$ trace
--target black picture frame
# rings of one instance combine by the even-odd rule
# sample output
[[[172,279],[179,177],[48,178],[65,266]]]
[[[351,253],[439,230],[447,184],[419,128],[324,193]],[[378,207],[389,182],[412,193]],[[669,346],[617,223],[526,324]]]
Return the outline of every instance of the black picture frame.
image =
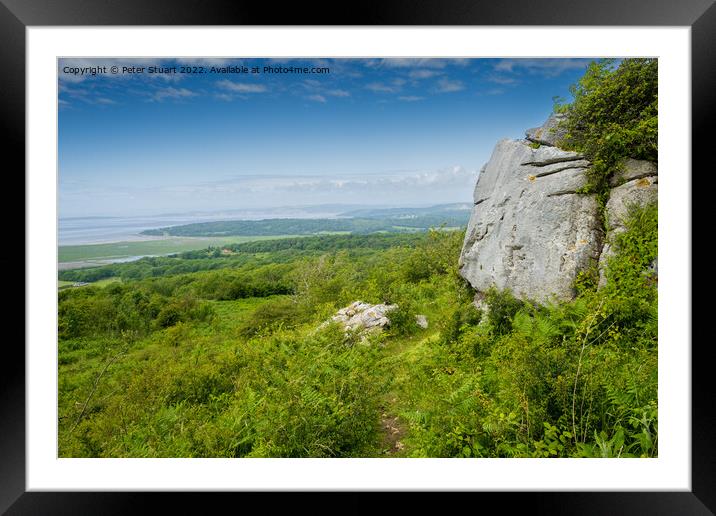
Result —
[[[713,0],[605,0],[598,2],[583,0],[533,0],[416,2],[393,0],[346,7],[342,2],[321,8],[322,25],[452,25],[643,26],[687,26],[691,28],[692,114],[692,169],[708,173],[713,166],[706,166],[713,139],[711,128],[716,98],[716,7]],[[30,26],[139,25],[155,26],[284,25],[317,25],[319,13],[303,4],[286,3],[279,8],[269,4],[190,0],[0,0],[0,118],[6,134],[2,144],[4,162],[15,165],[6,169],[6,180],[16,181],[6,191],[25,202],[25,29]],[[147,507],[148,499],[162,503],[164,511],[207,513],[212,505],[230,503],[239,496],[243,505],[258,495],[247,493],[217,493],[197,497],[188,493],[132,493],[26,492],[25,431],[25,353],[18,340],[5,339],[0,384],[0,511],[9,514],[126,514]],[[494,502],[514,508],[515,502],[537,512],[565,514],[713,514],[716,510],[716,456],[714,444],[716,417],[708,339],[693,338],[692,343],[692,490],[688,492],[587,492],[475,493],[480,503]],[[32,273],[25,264],[25,227],[17,223],[19,208],[5,202],[5,221],[13,221],[7,241],[13,253],[2,253],[2,271],[17,271],[21,262],[24,269],[23,281]],[[5,284],[14,291],[11,309],[25,314],[25,284],[16,273]],[[343,507],[362,512],[373,508],[370,494],[351,493],[352,501],[344,500]],[[321,502],[308,495],[292,500],[294,510],[305,504],[314,509],[329,505],[320,493]],[[692,254],[692,271],[708,271],[710,267],[697,265],[707,257]],[[21,328],[20,313],[13,317],[6,312],[6,326]],[[709,305],[692,303],[692,310],[704,317]],[[692,215],[694,235],[706,224]],[[415,500],[422,504],[422,494],[413,494]],[[266,497],[276,502],[276,494]]]

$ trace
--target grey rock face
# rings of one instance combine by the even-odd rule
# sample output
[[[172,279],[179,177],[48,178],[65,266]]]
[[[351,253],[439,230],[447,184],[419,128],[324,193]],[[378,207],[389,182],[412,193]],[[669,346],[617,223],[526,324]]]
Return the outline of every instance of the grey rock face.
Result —
[[[607,236],[599,260],[599,287],[606,285],[605,269],[608,259],[614,255],[614,238],[620,233],[626,230],[624,223],[628,215],[630,207],[634,205],[643,206],[652,202],[658,202],[658,170],[656,164],[646,161],[628,160],[619,178],[613,182],[620,185],[612,189],[606,207]]]
[[[474,207],[468,226],[460,260],[460,272],[479,293],[494,286],[500,289],[510,288],[516,296],[541,302],[571,299],[574,295],[572,285],[577,273],[598,257],[601,249],[601,234],[596,199],[590,195],[578,194],[577,190],[585,184],[584,174],[589,164],[581,155],[553,147],[531,148],[526,141],[502,140],[497,144],[489,161],[480,175],[474,193]]]
[[[611,178],[609,182],[611,187],[616,187],[633,180],[651,176],[658,176],[658,170],[656,164],[652,162],[643,160],[637,160],[629,158],[625,160],[622,166],[622,169]]]
[[[629,207],[633,205],[643,206],[651,202],[657,201],[658,195],[658,176],[649,176],[627,182],[611,190],[610,196],[606,206],[606,213],[607,225],[610,231],[620,230],[624,230],[624,223],[628,215]]]
[[[525,134],[527,139],[533,142],[549,146],[557,146],[558,142],[565,136],[567,130],[558,128],[559,122],[565,119],[565,115],[561,114],[552,114],[542,126],[540,127],[528,129]]]

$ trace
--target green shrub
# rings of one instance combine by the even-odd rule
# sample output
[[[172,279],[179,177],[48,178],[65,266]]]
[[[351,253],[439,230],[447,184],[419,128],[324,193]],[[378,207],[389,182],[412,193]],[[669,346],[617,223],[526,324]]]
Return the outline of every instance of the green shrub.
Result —
[[[501,291],[493,287],[488,290],[485,294],[485,301],[490,309],[487,312],[487,319],[496,335],[502,335],[510,332],[512,328],[512,319],[517,312],[524,306],[523,302],[514,297],[514,296],[508,288]]]
[[[555,103],[555,111],[568,115],[562,124],[568,131],[560,145],[565,148],[582,152],[591,160],[593,165],[589,172],[590,182],[586,190],[599,192],[605,189],[608,177],[616,172],[622,159],[627,157],[656,161],[658,138],[658,59],[628,58],[622,60],[617,67],[614,59],[606,59],[590,63],[584,76],[569,89],[574,99],[569,103]]]
[[[291,299],[282,298],[280,299],[272,299],[258,306],[244,321],[239,328],[239,333],[246,337],[251,337],[262,332],[270,331],[279,327],[289,328],[295,325],[301,316],[297,303]]]

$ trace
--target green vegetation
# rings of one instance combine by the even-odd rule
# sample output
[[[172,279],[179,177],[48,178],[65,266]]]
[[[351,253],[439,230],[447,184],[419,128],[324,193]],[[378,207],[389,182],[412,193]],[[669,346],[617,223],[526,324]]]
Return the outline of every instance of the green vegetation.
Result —
[[[418,233],[330,235],[246,243],[59,274],[62,281],[95,281],[116,277],[122,281],[59,290],[58,363],[59,457],[654,457],[658,455],[657,367],[658,321],[657,277],[651,266],[657,256],[658,212],[654,205],[631,209],[623,232],[614,236],[613,255],[606,264],[606,286],[597,290],[597,269],[586,271],[575,281],[576,299],[547,306],[516,298],[508,291],[485,292],[485,311],[474,307],[473,291],[459,275],[457,263],[465,231],[432,230]],[[598,192],[621,157],[653,157],[649,139],[656,136],[649,102],[633,109],[619,99],[648,99],[655,66],[650,60],[624,60],[617,70],[605,63],[592,66],[575,90],[575,103],[562,107],[583,121],[572,128],[569,139],[599,165]],[[356,300],[397,304],[388,329],[363,339],[327,321],[336,310]],[[428,329],[417,326],[415,315],[427,315]],[[208,226],[190,231],[217,231],[230,226]],[[606,122],[590,115],[586,106],[601,112]]]
[[[417,231],[439,226],[462,227],[468,222],[470,212],[466,210],[454,210],[435,213],[427,213],[367,218],[301,219],[238,220],[198,223],[143,231],[145,235],[164,235],[205,237],[239,235],[244,236],[268,236],[281,234],[290,235],[313,235],[323,233],[351,233],[364,234],[380,232],[404,232]]]
[[[285,238],[278,240],[256,241],[239,244],[229,244],[222,247],[214,247],[163,257],[147,257],[127,263],[118,263],[90,268],[59,271],[59,279],[66,281],[96,282],[105,278],[115,277],[128,280],[174,275],[193,272],[241,267],[247,270],[264,265],[290,262],[298,256],[317,256],[324,252],[351,249],[355,253],[368,254],[376,250],[382,250],[399,245],[413,245],[423,239],[423,234],[331,235],[316,237]]]
[[[380,236],[381,249],[367,249],[365,237],[346,238],[341,249],[309,255],[298,249],[280,263],[250,263],[229,268],[132,280],[99,288],[91,286],[59,292],[60,456],[348,457],[353,456],[654,456],[656,452],[656,287],[646,268],[656,251],[655,209],[634,212],[608,271],[609,285],[600,291],[586,287],[575,301],[545,308],[513,299],[507,292],[488,293],[489,312],[483,314],[472,306],[472,291],[459,276],[456,266],[464,232],[431,231],[406,244],[403,235]],[[320,326],[335,310],[357,299],[399,304],[390,329],[362,344],[333,325]],[[387,448],[383,413],[399,422],[397,447]],[[418,312],[428,316],[430,327],[422,331],[413,320]],[[236,257],[204,258],[219,262]]]
[[[263,236],[244,236],[203,238],[175,237],[152,240],[119,242],[102,244],[72,245],[60,246],[58,252],[58,259],[59,263],[86,261],[91,260],[125,258],[134,256],[163,255],[206,248],[208,246],[219,246],[265,239],[269,238],[273,239],[282,238],[287,235],[278,234],[269,237]]]
[[[555,103],[555,111],[567,114],[564,124],[568,133],[561,143],[563,147],[584,153],[592,163],[589,191],[602,192],[606,187],[607,179],[618,170],[621,161],[626,157],[656,161],[658,138],[658,59],[623,59],[617,67],[613,59],[600,60],[590,64],[584,76],[569,90],[574,97],[572,103]]]

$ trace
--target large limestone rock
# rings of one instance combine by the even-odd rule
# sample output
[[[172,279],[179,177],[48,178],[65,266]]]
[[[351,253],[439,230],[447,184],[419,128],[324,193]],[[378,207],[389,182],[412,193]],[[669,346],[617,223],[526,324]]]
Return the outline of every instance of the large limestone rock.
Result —
[[[565,119],[565,115],[561,114],[552,114],[541,127],[528,129],[525,134],[527,139],[535,143],[550,146],[558,146],[559,141],[566,135],[567,130],[558,126],[559,122]]]
[[[578,194],[577,190],[585,184],[585,171],[590,165],[581,155],[554,147],[532,148],[526,140],[502,140],[497,144],[489,161],[480,173],[474,193],[474,206],[468,226],[459,264],[461,273],[479,293],[493,286],[499,289],[509,288],[518,297],[542,302],[571,299],[574,295],[573,282],[577,274],[599,256],[602,245],[601,231],[596,200],[592,195]]]
[[[658,201],[658,170],[656,164],[648,161],[628,159],[623,165],[621,170],[610,179],[610,184],[615,187],[611,189],[605,212],[608,231],[599,261],[599,287],[603,287],[606,283],[605,269],[608,259],[615,254],[613,247],[615,236],[626,230],[625,221],[632,205],[642,206]]]

